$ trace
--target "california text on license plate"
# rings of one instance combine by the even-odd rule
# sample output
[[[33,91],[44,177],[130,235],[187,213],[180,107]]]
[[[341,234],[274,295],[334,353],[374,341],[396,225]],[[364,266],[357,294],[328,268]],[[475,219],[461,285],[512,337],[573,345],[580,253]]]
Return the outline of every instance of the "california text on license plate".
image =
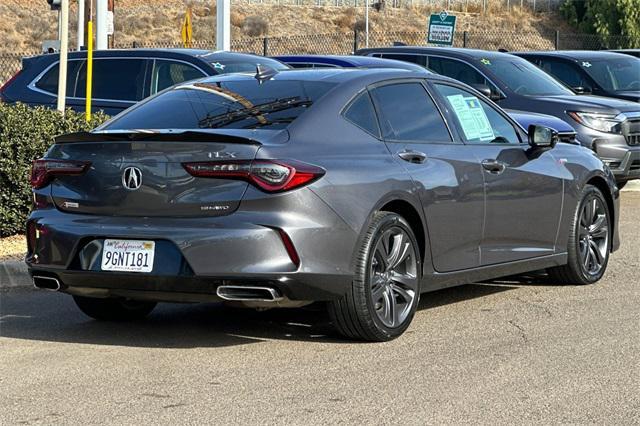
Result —
[[[155,245],[155,241],[125,240],[106,239],[104,243],[102,257],[101,269],[105,271],[147,272],[151,272],[153,268]]]

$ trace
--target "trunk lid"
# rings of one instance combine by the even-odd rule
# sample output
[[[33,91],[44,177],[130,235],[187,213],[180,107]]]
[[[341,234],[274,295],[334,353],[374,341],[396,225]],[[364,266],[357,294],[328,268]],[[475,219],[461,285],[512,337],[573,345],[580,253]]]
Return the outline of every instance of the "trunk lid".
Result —
[[[114,216],[163,217],[195,217],[227,215],[236,210],[248,185],[244,180],[198,178],[189,174],[182,166],[183,162],[253,160],[263,141],[286,141],[286,131],[232,131],[170,132],[154,133],[132,132],[99,132],[71,134],[58,138],[45,158],[90,161],[91,165],[86,173],[80,176],[58,176],[51,184],[51,195],[57,208],[65,212]]]

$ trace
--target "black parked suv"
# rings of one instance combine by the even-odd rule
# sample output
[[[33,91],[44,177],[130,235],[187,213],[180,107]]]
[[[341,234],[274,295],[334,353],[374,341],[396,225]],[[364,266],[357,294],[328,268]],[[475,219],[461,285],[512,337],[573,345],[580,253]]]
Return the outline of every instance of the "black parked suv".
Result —
[[[248,54],[191,49],[129,49],[125,50],[103,50],[94,52],[92,102],[92,110],[102,110],[110,115],[116,114],[143,99],[175,84],[198,78],[225,73],[246,72],[255,72],[257,64],[265,65],[277,70],[288,69],[287,65],[269,58]],[[31,105],[42,105],[54,107],[57,99],[59,54],[47,54],[23,59],[22,70],[4,85],[0,93],[0,100],[6,102],[20,102]],[[85,107],[86,77],[86,61],[87,53],[83,52],[70,52],[67,79],[67,106],[76,110],[83,111]]]
[[[640,59],[618,53],[602,51],[540,51],[538,52],[513,52],[513,54],[526,59],[538,66],[570,87],[577,93],[587,93],[600,96],[611,97],[640,103]]]
[[[571,124],[576,130],[578,141],[594,150],[613,171],[621,188],[628,180],[640,178],[640,104],[632,102],[595,96],[577,95],[566,86],[525,59],[505,53],[471,49],[397,46],[393,47],[362,49],[356,54],[402,60],[417,63],[437,73],[448,76],[468,84],[482,92],[504,108],[553,115]]]
[[[629,55],[640,58],[640,49],[621,49],[617,50],[610,50],[613,52]]]

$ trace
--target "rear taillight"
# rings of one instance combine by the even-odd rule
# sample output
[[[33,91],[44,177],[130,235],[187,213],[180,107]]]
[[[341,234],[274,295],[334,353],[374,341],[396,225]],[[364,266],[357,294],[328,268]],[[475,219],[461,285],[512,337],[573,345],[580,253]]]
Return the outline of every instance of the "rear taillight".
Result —
[[[21,74],[22,70],[20,70],[8,80],[1,86],[0,87],[0,95],[19,75]]]
[[[202,162],[183,163],[183,167],[192,175],[198,177],[245,180],[266,192],[281,192],[291,190],[308,184],[316,180],[326,173],[322,168],[293,160],[258,160],[252,161],[245,161]]]
[[[38,189],[44,187],[53,179],[58,176],[69,176],[80,175],[86,172],[91,163],[86,161],[60,160],[41,159],[33,161],[30,181],[33,189]]]

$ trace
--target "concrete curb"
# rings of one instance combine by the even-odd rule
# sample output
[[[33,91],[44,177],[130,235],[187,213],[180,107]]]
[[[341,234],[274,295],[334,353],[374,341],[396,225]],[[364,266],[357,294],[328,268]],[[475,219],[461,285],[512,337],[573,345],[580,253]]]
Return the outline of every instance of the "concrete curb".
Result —
[[[27,267],[24,261],[6,261],[4,262],[0,262],[0,288],[11,288],[32,286],[32,281],[28,274]]]
[[[628,183],[625,186],[621,191],[626,192],[640,192],[640,180],[635,180]]]

